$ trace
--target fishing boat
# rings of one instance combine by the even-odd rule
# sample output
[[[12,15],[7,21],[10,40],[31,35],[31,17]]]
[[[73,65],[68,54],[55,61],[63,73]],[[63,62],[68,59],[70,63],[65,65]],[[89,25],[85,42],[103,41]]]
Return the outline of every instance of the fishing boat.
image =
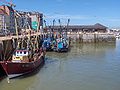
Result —
[[[12,58],[7,60],[0,61],[0,63],[3,68],[5,72],[8,77],[8,78],[12,78],[26,74],[31,73],[35,70],[36,70],[40,67],[38,66],[42,66],[44,64],[45,60],[45,52],[42,47],[41,49],[39,46],[38,40],[38,36],[36,35],[35,37],[31,38],[30,31],[30,29],[28,33],[29,33],[29,34],[23,38],[19,38],[21,39],[17,38],[18,43],[16,48],[13,54],[12,53]],[[16,34],[17,36],[18,37],[18,31]],[[17,29],[17,24],[16,26],[16,31]]]
[[[43,49],[44,47],[46,51],[53,51],[52,46],[52,37],[46,37],[48,38],[44,38],[42,45]]]
[[[23,49],[18,49],[18,51],[17,49],[13,55],[12,60],[2,61],[0,63],[2,66],[8,77],[11,78],[26,74],[31,72],[37,69],[41,64],[41,67],[44,63],[45,62],[44,59],[45,56],[43,51],[36,51],[36,53],[32,54],[31,51],[30,51],[26,49],[25,49],[21,50]]]
[[[68,19],[67,26],[63,27],[62,27],[60,19],[58,20],[60,21],[58,21],[60,25],[60,28],[59,33],[56,39],[55,48],[54,46],[54,51],[61,52],[65,52],[69,51],[70,41],[67,35],[68,26],[69,26],[70,19]]]
[[[54,48],[54,51],[59,52],[68,52],[69,48],[69,40],[65,38],[60,38],[56,40],[56,44]]]

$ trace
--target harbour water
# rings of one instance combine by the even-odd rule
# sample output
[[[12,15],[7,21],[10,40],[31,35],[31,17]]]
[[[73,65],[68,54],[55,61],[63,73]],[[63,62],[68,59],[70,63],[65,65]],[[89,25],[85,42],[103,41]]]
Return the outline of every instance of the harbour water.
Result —
[[[0,82],[0,90],[120,90],[120,40],[117,40],[116,43],[110,43],[90,44],[81,44],[73,43],[75,44],[71,46],[71,48],[70,52],[66,53],[62,53],[50,52],[47,53],[46,62],[45,64],[36,74],[18,78],[12,79],[11,79],[9,85],[7,82],[7,78],[2,79]]]

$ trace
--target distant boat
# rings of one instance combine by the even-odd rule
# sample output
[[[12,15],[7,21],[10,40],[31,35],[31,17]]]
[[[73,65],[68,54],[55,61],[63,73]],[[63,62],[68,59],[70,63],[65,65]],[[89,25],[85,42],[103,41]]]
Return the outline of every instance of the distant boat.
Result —
[[[118,34],[117,33],[116,38],[120,38],[120,34]]]
[[[56,47],[54,47],[54,51],[59,52],[68,52],[69,48],[70,45],[68,44],[70,44],[68,39],[64,38],[60,38],[56,40],[57,44],[56,43]]]
[[[47,50],[45,51],[53,51],[52,46],[52,37],[48,37],[44,39],[42,45],[43,48]]]

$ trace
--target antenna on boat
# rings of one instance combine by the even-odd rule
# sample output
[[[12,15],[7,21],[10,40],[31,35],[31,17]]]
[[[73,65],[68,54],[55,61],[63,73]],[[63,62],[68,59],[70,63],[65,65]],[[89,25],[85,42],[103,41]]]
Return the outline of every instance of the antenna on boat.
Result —
[[[60,31],[59,31],[61,35],[62,30],[62,27],[60,19],[58,19],[58,21],[60,25]]]
[[[55,22],[55,18],[53,21],[53,25],[52,32],[54,31]]]
[[[53,25],[51,29],[52,29],[52,36],[55,37],[54,34],[54,30],[55,22],[56,22],[54,18],[53,23]]]
[[[68,28],[70,21],[70,19],[68,19],[66,30],[66,35],[67,37]]]

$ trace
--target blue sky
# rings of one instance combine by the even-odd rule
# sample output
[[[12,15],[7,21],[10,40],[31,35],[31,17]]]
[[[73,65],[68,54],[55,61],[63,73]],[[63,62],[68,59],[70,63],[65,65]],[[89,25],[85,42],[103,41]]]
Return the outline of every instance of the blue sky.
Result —
[[[13,3],[17,4],[15,9],[25,11],[38,11],[43,13],[44,15],[44,19],[48,20],[47,21],[47,24],[51,24],[53,19],[56,19],[56,24],[58,24],[58,19],[61,19],[63,25],[64,24],[65,24],[69,18],[71,19],[70,24],[87,25],[95,24],[96,23],[100,23],[109,27],[120,27],[120,0],[28,0],[13,0]],[[9,1],[11,0],[7,0],[5,1]],[[2,3],[0,3],[0,4],[4,4]]]

